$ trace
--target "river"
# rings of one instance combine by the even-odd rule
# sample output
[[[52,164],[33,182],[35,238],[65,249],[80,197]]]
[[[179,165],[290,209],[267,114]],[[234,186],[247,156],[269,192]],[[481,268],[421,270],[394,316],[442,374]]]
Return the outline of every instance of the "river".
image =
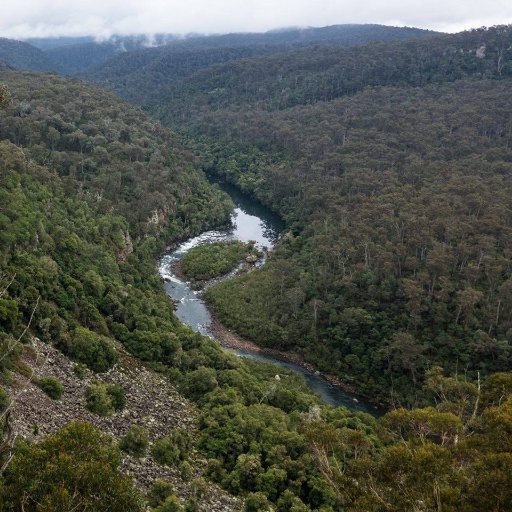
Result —
[[[216,241],[237,240],[244,242],[255,241],[259,248],[272,249],[285,227],[281,219],[259,203],[242,194],[232,186],[225,184],[219,184],[231,197],[236,206],[232,214],[232,228],[227,230],[208,231],[188,240],[175,249],[163,255],[159,263],[159,273],[163,279],[166,293],[177,303],[176,316],[195,331],[207,336],[214,338],[210,329],[212,317],[199,292],[191,289],[188,283],[174,274],[172,270],[173,264],[181,259],[190,249],[199,245]],[[368,412],[375,415],[380,412],[375,406],[345,392],[338,386],[332,384],[316,373],[308,370],[299,365],[259,353],[254,353],[247,350],[227,349],[240,356],[271,363],[303,375],[306,383],[325,403],[335,406],[344,406],[353,411]]]

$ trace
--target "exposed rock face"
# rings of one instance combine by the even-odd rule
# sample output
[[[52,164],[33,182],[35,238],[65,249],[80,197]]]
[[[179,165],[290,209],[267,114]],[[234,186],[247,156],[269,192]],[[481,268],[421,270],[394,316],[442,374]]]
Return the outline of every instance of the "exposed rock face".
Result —
[[[477,58],[481,59],[485,58],[486,54],[486,45],[483,45],[476,49],[476,50],[475,54]]]
[[[160,226],[166,224],[170,215],[174,214],[174,209],[173,205],[168,205],[160,210],[156,209],[152,211],[151,216],[147,220],[147,226],[155,225]]]
[[[16,381],[11,390],[15,403],[13,414],[13,427],[17,435],[30,439],[36,439],[52,433],[74,419],[87,421],[116,438],[123,437],[134,423],[148,429],[150,442],[168,434],[172,428],[183,427],[193,434],[197,412],[194,406],[180,395],[172,385],[161,375],[153,371],[121,350],[119,363],[107,373],[97,374],[87,371],[84,379],[80,380],[73,371],[75,365],[65,356],[54,348],[38,340],[34,340],[34,350],[26,350],[22,358],[23,362],[35,370],[35,376],[54,376],[63,383],[65,390],[61,400],[52,400],[22,374],[15,374]],[[196,453],[191,456],[195,474],[185,482],[181,477],[178,469],[157,464],[148,453],[145,458],[139,459],[123,454],[121,469],[133,477],[139,489],[146,490],[157,477],[169,481],[174,485],[177,495],[183,500],[192,493],[190,486],[192,479],[200,477],[205,464]],[[127,404],[124,410],[109,417],[100,417],[86,410],[84,393],[86,388],[93,380],[109,384],[119,384],[124,388]],[[208,492],[202,503],[204,510],[221,512],[241,510],[241,502],[209,482]]]
[[[123,240],[124,242],[122,250],[118,253],[117,258],[117,262],[120,263],[125,261],[128,255],[132,253],[133,251],[133,243],[131,238],[129,232],[127,232],[123,234]]]

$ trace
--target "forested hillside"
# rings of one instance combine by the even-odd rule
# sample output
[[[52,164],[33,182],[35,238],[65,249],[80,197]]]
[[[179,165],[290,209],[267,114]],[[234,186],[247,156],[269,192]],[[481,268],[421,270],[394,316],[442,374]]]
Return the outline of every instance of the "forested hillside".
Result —
[[[190,76],[202,69],[209,68],[213,65],[237,61],[244,58],[285,52],[304,47],[320,47],[329,45],[342,46],[352,46],[364,44],[373,41],[393,41],[432,36],[435,32],[413,28],[391,27],[376,25],[338,25],[329,27],[274,31],[260,34],[231,34],[216,36],[190,37],[161,46],[118,55],[98,66],[84,71],[81,76],[86,79],[113,90],[124,98],[136,104],[146,104],[152,101],[159,102],[165,89],[169,84]]]
[[[232,108],[201,109],[182,127],[197,154],[192,157],[168,130],[109,94],[80,82],[51,75],[2,71],[0,93],[0,317],[1,367],[0,414],[3,436],[0,446],[0,508],[12,511],[72,510],[121,511],[215,510],[204,499],[213,482],[244,499],[244,511],[307,512],[445,510],[507,512],[512,499],[510,332],[510,138],[509,79],[497,76],[416,87],[378,87],[340,98],[274,110],[237,104]],[[294,373],[238,358],[177,321],[155,270],[155,260],[167,244],[226,222],[232,206],[221,190],[211,187],[197,167],[199,163],[264,201],[285,218],[289,230],[263,268],[209,289],[210,300],[226,324],[260,343],[296,350],[383,401],[422,403],[422,409],[394,409],[382,418],[322,405]],[[194,430],[175,429],[151,439],[143,417],[136,417],[125,435],[113,438],[84,423],[75,422],[44,438],[35,424],[30,437],[13,445],[12,414],[16,414],[15,399],[31,373],[25,362],[38,354],[34,335],[61,352],[72,372],[88,413],[104,418],[133,418],[122,387],[103,380],[128,351],[180,390],[197,419]],[[37,386],[59,406],[64,385],[53,377],[37,377]],[[161,466],[189,484],[190,493],[177,497],[173,485],[155,479]],[[131,479],[137,458],[147,459],[154,469],[136,490]],[[183,103],[165,104],[168,123],[172,107],[183,114]],[[82,380],[85,371],[97,375],[99,380]]]
[[[223,323],[262,345],[298,350],[322,368],[333,370],[362,391],[389,402],[417,404],[424,400],[421,390],[424,372],[434,363],[451,372],[484,373],[511,369],[511,304],[509,294],[511,271],[510,164],[511,112],[509,108],[512,31],[506,26],[429,39],[371,45],[349,49],[318,48],[213,66],[173,85],[150,109],[163,120],[193,136],[208,172],[219,173],[284,216],[290,230],[264,270],[212,287],[207,296]]]
[[[49,58],[59,66],[59,70],[65,74],[76,74],[102,64],[117,55],[134,52],[144,49],[163,46],[180,38],[169,34],[157,35],[148,36],[144,35],[124,36],[114,36],[102,41],[89,40],[85,41],[68,41],[64,37],[61,42],[57,39],[48,41],[43,39],[29,42],[44,49]]]
[[[109,94],[79,82],[48,75],[3,71],[0,92],[0,237],[0,364],[0,419],[2,430],[0,446],[0,502],[3,510],[26,511],[77,509],[104,511],[138,511],[149,505],[156,511],[175,510],[227,510],[206,500],[212,486],[197,476],[207,476],[232,493],[245,495],[258,490],[251,502],[258,508],[280,500],[285,510],[290,502],[302,507],[314,499],[315,507],[338,503],[320,469],[311,464],[311,454],[300,418],[312,408],[319,416],[318,400],[293,373],[287,372],[279,383],[274,379],[276,368],[238,359],[177,321],[156,272],[155,261],[167,243],[224,223],[232,206],[225,195],[209,186],[201,173],[169,132]],[[195,403],[196,430],[176,429],[150,437],[153,419],[133,414],[122,384],[105,384],[105,377],[126,359],[121,347],[152,367]],[[58,409],[62,396],[73,392],[79,418],[84,413],[131,424],[123,425],[124,436],[113,438],[84,422],[74,422],[52,434],[53,421],[43,409],[33,426],[20,413],[28,407],[16,404],[29,398],[27,383],[38,385],[52,401],[57,424],[65,412]],[[354,432],[375,428],[373,418],[340,410],[332,417],[354,422]],[[43,374],[46,367],[61,376],[65,366],[54,368],[57,360],[76,374],[72,390],[57,378]],[[149,460],[150,472],[137,477],[146,485],[136,490],[131,479],[139,457]],[[176,498],[174,486],[157,478],[170,472],[187,484],[188,493]],[[51,345],[50,356],[39,361],[40,342]],[[73,362],[53,355],[56,348]],[[135,380],[130,387],[152,385]],[[29,362],[35,360],[37,376]],[[177,404],[162,405],[172,411]],[[12,425],[23,425],[22,433]],[[42,438],[41,430],[52,435]]]
[[[180,46],[176,48],[161,47],[141,50],[121,54],[109,60],[101,66],[84,71],[79,76],[114,91],[125,99],[135,104],[145,104],[150,98],[156,100],[170,83],[190,76],[200,70],[207,68],[212,65],[259,55],[275,53],[279,49],[274,46],[266,46],[262,45],[213,48],[189,48]]]
[[[27,43],[10,39],[0,38],[0,63],[4,63],[16,69],[27,69],[37,71],[59,71],[58,66],[49,58],[45,52]]]
[[[77,375],[86,368],[103,374],[118,362],[118,342],[147,362],[165,364],[182,352],[181,343],[191,342],[199,353],[201,340],[175,320],[154,268],[154,259],[168,241],[225,221],[231,205],[225,196],[212,190],[172,135],[140,112],[125,105],[111,95],[85,85],[51,75],[3,71],[0,100],[0,263],[1,422],[2,426],[0,500],[2,510],[58,510],[88,507],[98,510],[142,510],[142,496],[118,470],[120,459],[118,443],[87,425],[74,424],[38,444],[24,442],[15,446],[15,456],[11,462],[12,443],[21,433],[13,429],[12,419],[19,414],[16,401],[28,399],[22,384],[28,377],[58,402],[65,388],[55,377],[36,377],[21,359],[36,357],[32,335],[57,348],[74,361]],[[75,393],[89,393],[88,404],[99,415],[109,415],[124,408],[123,387],[96,385],[86,389],[85,381]],[[38,424],[32,425],[34,439],[38,439]],[[51,432],[51,425],[45,425],[42,430]],[[16,424],[23,424],[23,418],[16,417]]]
[[[401,42],[376,43],[350,48],[335,47],[312,47],[265,57],[232,62],[206,69],[189,78],[172,84],[157,97],[150,99],[145,105],[165,121],[178,125],[201,118],[206,112],[229,108],[255,108],[265,110],[281,110],[298,105],[305,105],[321,101],[328,101],[347,95],[353,95],[367,87],[389,85],[418,87],[431,83],[450,82],[468,77],[475,79],[488,78],[501,78],[512,75],[511,58],[511,33],[507,26],[487,30],[483,29],[451,35],[422,38]],[[196,105],[194,109],[187,108],[190,101]]]

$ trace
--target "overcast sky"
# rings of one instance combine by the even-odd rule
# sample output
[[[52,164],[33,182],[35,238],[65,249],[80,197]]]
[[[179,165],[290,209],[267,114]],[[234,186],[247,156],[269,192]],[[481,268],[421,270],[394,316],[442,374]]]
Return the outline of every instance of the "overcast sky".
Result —
[[[65,35],[69,36],[90,35],[105,37],[112,34],[167,33],[222,33],[240,31],[260,31],[291,26],[321,26],[348,23],[375,23],[400,26],[412,26],[452,32],[474,27],[512,23],[512,0],[274,0],[0,0],[0,36],[18,38]]]

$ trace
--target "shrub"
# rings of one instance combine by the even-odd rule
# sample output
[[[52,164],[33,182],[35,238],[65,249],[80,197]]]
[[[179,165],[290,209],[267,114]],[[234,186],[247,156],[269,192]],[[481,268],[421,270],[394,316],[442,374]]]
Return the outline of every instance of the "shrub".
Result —
[[[181,387],[182,390],[186,396],[194,400],[197,400],[207,393],[217,388],[218,384],[216,372],[213,368],[209,368],[202,366],[198,368],[198,369],[187,374]]]
[[[108,394],[106,386],[101,384],[96,384],[92,383],[86,390],[86,406],[88,410],[100,416],[108,416],[114,412],[114,409],[110,395]]]
[[[10,399],[8,394],[3,387],[0,387],[0,414],[4,413],[7,409],[8,408],[10,403]]]
[[[247,497],[245,501],[245,505],[244,512],[260,512],[267,511],[271,510],[269,502],[264,494],[260,492],[250,493]]]
[[[75,375],[78,379],[83,380],[86,376],[87,367],[84,363],[78,363],[73,367],[73,371]]]
[[[192,496],[187,499],[184,510],[186,512],[198,512],[201,510],[198,502],[196,498]]]
[[[18,356],[22,349],[21,345],[16,343],[14,338],[9,334],[4,333],[0,332],[0,354],[2,354],[2,358],[0,360],[0,372],[2,372],[6,369],[9,369],[18,364]],[[1,318],[0,320],[0,329],[1,327]]]
[[[195,497],[197,501],[202,502],[206,496],[208,489],[208,485],[206,481],[202,478],[197,478],[191,482],[190,487],[193,497]]]
[[[148,431],[144,428],[133,424],[127,434],[121,438],[119,445],[120,449],[136,457],[142,457],[145,453],[149,444],[148,435]]]
[[[60,380],[54,377],[42,377],[44,378],[37,379],[35,383],[46,395],[55,400],[59,400],[61,398],[64,391],[64,387]]]
[[[191,447],[191,439],[189,434],[183,429],[176,429],[168,435],[159,439],[154,443],[152,450],[152,455],[159,464],[169,465],[177,464],[183,461],[188,457],[188,453]]]
[[[119,411],[123,409],[126,402],[123,388],[119,385],[107,385],[100,383],[93,383],[86,389],[86,407],[92,412],[101,416],[108,416],[115,411]]]
[[[159,464],[166,465],[170,465],[175,464],[179,462],[179,449],[174,443],[170,436],[167,436],[157,440],[154,444],[152,448],[152,454],[154,458]]]
[[[180,475],[183,480],[188,480],[192,477],[194,472],[192,466],[187,460],[181,462],[180,467]]]
[[[124,388],[118,384],[111,385],[107,385],[107,392],[111,398],[113,407],[115,411],[120,411],[124,409],[126,405],[126,400]]]
[[[20,442],[16,450],[14,457],[3,474],[3,485],[0,489],[0,500],[3,511],[22,511],[31,512],[42,511],[87,510],[97,512],[138,512],[143,510],[142,501],[130,478],[121,474],[118,469],[119,461],[119,452],[111,438],[102,434],[90,424],[75,421],[70,423],[58,432],[45,438],[42,442],[35,444]]]
[[[76,361],[84,364],[93,371],[99,373],[104,372],[111,368],[117,361],[117,355],[113,344],[109,338],[97,334],[85,328],[77,327],[70,339],[67,340],[62,348],[65,353],[71,358]]]
[[[172,496],[167,497],[163,504],[156,508],[153,512],[182,512],[183,508],[180,503],[179,499],[174,495],[170,495]]]
[[[152,507],[156,507],[164,503],[166,499],[174,493],[174,488],[172,484],[160,479],[155,480],[150,489],[147,496],[149,505]]]

